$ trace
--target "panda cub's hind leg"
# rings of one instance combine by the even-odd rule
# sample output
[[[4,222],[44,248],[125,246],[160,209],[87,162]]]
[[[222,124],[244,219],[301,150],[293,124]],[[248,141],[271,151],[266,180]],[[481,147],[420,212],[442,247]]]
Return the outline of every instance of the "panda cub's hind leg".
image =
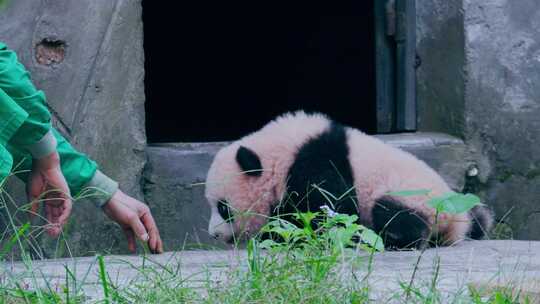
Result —
[[[494,222],[494,213],[490,208],[486,206],[478,205],[469,211],[470,217],[471,215],[472,224],[468,233],[468,236],[473,239],[478,240],[483,239],[489,233],[493,226]]]
[[[427,245],[427,239],[429,235],[429,228],[428,220],[420,214],[414,210],[404,207],[402,203],[396,198],[388,196],[384,196],[376,200],[372,212],[372,221],[374,230],[381,236],[387,249],[405,249],[420,248]]]

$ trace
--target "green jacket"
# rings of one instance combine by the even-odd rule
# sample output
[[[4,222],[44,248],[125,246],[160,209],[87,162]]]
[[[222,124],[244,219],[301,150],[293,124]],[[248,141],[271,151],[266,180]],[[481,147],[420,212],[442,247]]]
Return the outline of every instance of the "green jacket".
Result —
[[[72,196],[77,197],[83,190],[86,195],[90,192],[93,201],[99,206],[103,206],[118,189],[118,184],[98,170],[97,164],[85,155],[75,150],[64,137],[51,126],[51,115],[47,108],[45,94],[34,87],[29,74],[24,67],[18,60],[16,54],[0,41],[0,187],[7,177],[14,174],[26,181],[33,159],[38,159],[57,150],[60,156],[62,171],[69,185]]]

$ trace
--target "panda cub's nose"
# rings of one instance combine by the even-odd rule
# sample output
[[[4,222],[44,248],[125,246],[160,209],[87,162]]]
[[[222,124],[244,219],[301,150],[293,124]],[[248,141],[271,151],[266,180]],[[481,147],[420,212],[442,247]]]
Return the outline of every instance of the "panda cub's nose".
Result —
[[[222,234],[218,232],[215,232],[215,233],[211,235],[212,238],[218,240],[216,239],[220,239],[222,236]]]

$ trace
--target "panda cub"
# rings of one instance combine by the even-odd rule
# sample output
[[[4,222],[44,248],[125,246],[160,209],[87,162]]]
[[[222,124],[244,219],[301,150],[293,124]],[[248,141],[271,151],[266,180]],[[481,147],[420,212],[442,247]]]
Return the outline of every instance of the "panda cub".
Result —
[[[436,211],[427,205],[428,196],[390,196],[389,192],[408,190],[430,189],[430,196],[437,196],[452,191],[443,179],[425,163],[414,156],[353,128],[343,126],[318,113],[312,114],[299,111],[280,116],[258,131],[244,137],[223,148],[216,154],[207,176],[205,194],[211,209],[209,233],[215,238],[230,242],[255,235],[267,221],[269,217],[287,215],[295,212],[320,211],[320,207],[328,204],[321,188],[340,199],[331,203],[335,212],[358,215],[359,223],[372,229],[383,237],[386,248],[417,248],[425,244],[431,229],[435,229],[432,235],[443,245],[450,245],[468,237],[476,239],[481,239],[493,224],[492,214],[486,207],[478,206],[464,214],[440,214],[435,222]]]

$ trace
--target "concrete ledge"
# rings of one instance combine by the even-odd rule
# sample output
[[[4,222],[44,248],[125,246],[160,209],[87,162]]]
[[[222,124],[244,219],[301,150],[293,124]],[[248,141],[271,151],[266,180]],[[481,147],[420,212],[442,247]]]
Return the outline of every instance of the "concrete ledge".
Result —
[[[467,241],[452,247],[438,248],[427,250],[420,260],[415,277],[416,286],[429,286],[437,266],[435,261],[439,260],[437,289],[443,293],[454,294],[459,291],[465,291],[471,285],[483,288],[492,288],[502,287],[520,290],[532,297],[537,297],[540,289],[540,242],[509,241]],[[169,271],[189,280],[190,284],[197,284],[208,277],[212,280],[223,280],[232,266],[246,267],[246,251],[220,250],[222,251],[193,251],[169,252],[144,258],[137,256],[109,256],[105,258],[106,270],[117,286],[121,288],[145,280],[145,275],[141,275],[140,270],[143,266],[154,269],[157,275]],[[36,286],[44,287],[46,283],[60,291],[65,281],[65,266],[74,273],[86,294],[94,300],[102,298],[102,291],[99,283],[98,266],[94,257],[51,260],[33,262],[32,271],[28,271],[24,263],[0,263],[0,277],[4,278],[9,277],[32,288]],[[416,251],[388,252],[374,255],[373,270],[369,277],[369,282],[374,300],[386,301],[389,296],[400,290],[399,283],[409,281],[417,263],[420,252]],[[361,265],[354,270],[356,277],[361,278],[366,275],[367,267]],[[345,272],[350,271],[351,267],[344,265]],[[367,258],[367,254],[361,253]]]
[[[148,162],[143,176],[145,200],[150,206],[158,224],[168,250],[178,250],[194,244],[201,244],[213,246],[222,246],[209,238],[206,230],[209,217],[209,212],[204,195],[204,183],[207,171],[217,151],[228,143],[223,141],[215,143],[194,143],[162,144],[147,147]],[[390,144],[407,150],[426,162],[443,176],[450,185],[456,190],[461,190],[464,184],[465,172],[468,166],[466,148],[463,142],[456,138],[445,134],[431,133],[409,133],[405,134],[381,135],[377,137]]]

